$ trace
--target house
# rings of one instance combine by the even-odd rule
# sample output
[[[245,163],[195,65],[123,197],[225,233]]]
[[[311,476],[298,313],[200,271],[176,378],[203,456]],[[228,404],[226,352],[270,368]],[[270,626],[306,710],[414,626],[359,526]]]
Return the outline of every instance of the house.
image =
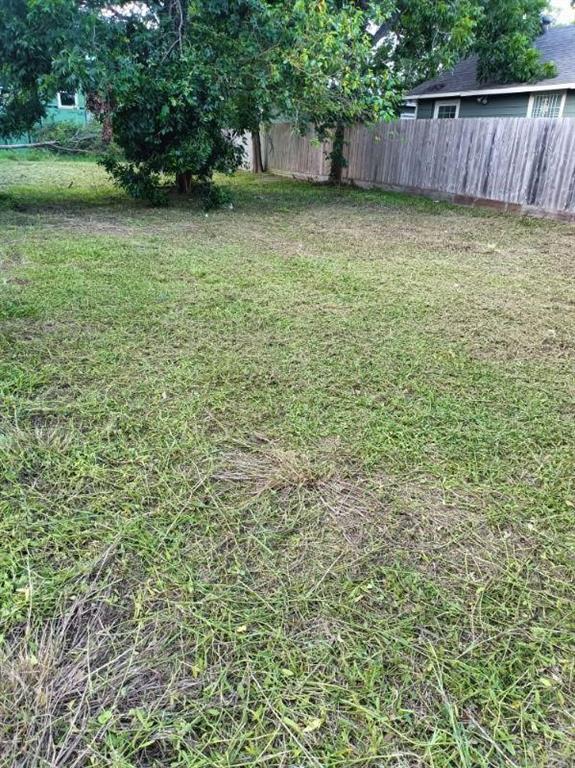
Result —
[[[78,92],[70,92],[60,91],[56,95],[46,106],[46,115],[41,122],[38,127],[44,127],[55,124],[64,122],[73,124],[80,128],[84,127],[90,120],[91,116],[89,112],[86,108],[85,96]],[[32,141],[32,132],[20,136],[2,137],[2,143],[8,143],[12,144],[25,143]]]
[[[495,117],[559,118],[564,117],[575,117],[575,25],[569,26],[548,28],[534,43],[539,50],[544,61],[554,62],[557,70],[556,76],[538,82],[524,83],[479,83],[477,77],[477,56],[472,56],[461,61],[451,70],[414,88],[408,95],[408,100],[416,104],[415,119]]]

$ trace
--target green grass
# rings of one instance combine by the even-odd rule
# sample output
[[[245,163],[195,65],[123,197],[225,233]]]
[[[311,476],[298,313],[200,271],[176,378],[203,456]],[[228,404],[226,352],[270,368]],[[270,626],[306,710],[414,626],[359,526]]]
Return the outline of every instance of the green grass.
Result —
[[[0,162],[1,473],[0,560],[0,765],[225,768],[244,766],[489,768],[508,766],[563,768],[574,764],[573,458],[574,228],[564,225],[473,211],[387,193],[320,187],[267,177],[225,180],[235,195],[234,209],[208,215],[184,201],[159,211],[127,200],[93,163],[15,161]]]

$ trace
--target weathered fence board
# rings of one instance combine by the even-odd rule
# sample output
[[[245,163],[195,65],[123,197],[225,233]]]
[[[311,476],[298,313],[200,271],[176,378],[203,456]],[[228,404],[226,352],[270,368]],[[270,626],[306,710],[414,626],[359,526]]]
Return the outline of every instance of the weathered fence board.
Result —
[[[265,135],[262,149],[266,167],[276,173],[283,173],[303,178],[312,178],[316,180],[327,180],[329,176],[329,162],[327,156],[330,150],[329,142],[319,143],[313,130],[302,137],[289,123],[273,124],[272,129]]]
[[[343,170],[343,179],[360,185],[375,186],[432,195],[468,204],[483,204],[564,218],[575,219],[575,119],[479,118],[481,119],[396,121],[372,127],[357,125],[346,130],[347,167]],[[265,157],[268,171],[324,181],[329,175],[329,141],[320,145],[311,133],[302,137],[288,124],[275,124],[266,134],[264,143]]]

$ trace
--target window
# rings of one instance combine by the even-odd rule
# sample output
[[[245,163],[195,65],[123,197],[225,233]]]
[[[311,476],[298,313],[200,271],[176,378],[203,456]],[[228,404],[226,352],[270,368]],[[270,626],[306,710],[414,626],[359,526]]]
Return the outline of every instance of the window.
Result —
[[[546,92],[531,95],[529,102],[528,117],[537,118],[558,118],[562,115],[566,92]]]
[[[65,109],[70,109],[78,107],[77,98],[77,94],[74,92],[68,92],[62,91],[57,93],[57,98],[58,108]]]
[[[400,119],[415,119],[416,115],[417,105],[417,101],[407,100],[402,104],[403,108],[399,115]]]
[[[459,109],[460,103],[458,99],[454,101],[438,101],[435,103],[434,114],[434,119],[454,119],[459,117]]]

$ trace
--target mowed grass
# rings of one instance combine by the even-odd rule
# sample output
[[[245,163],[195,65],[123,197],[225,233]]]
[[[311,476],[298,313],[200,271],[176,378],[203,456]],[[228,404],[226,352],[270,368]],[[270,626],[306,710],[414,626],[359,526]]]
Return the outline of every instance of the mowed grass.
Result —
[[[0,603],[0,766],[228,767],[267,766],[280,768],[574,766],[574,437],[575,227],[509,217],[378,192],[328,188],[245,174],[224,182],[235,192],[235,207],[207,215],[190,203],[154,210],[125,199],[93,162],[0,161],[1,432]]]

